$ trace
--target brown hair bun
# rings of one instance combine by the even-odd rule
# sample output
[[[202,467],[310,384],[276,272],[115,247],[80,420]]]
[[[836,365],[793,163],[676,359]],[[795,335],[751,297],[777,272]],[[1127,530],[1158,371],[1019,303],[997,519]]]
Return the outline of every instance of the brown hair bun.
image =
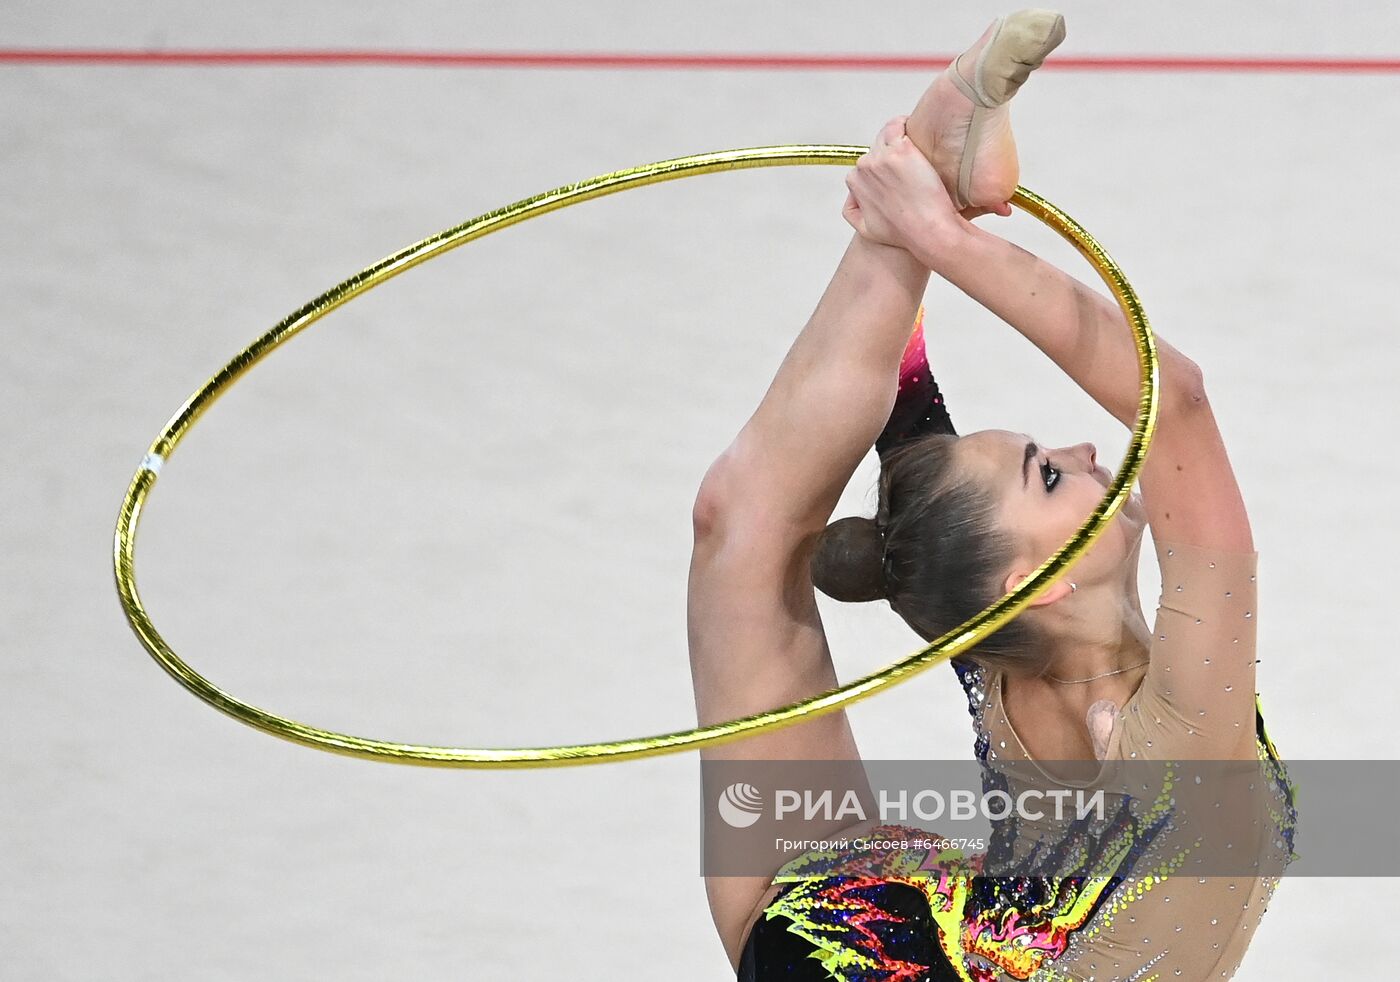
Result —
[[[813,584],[825,594],[839,601],[852,603],[879,600],[887,597],[884,569],[884,537],[873,519],[861,517],[847,517],[827,525],[818,538],[810,563]]]

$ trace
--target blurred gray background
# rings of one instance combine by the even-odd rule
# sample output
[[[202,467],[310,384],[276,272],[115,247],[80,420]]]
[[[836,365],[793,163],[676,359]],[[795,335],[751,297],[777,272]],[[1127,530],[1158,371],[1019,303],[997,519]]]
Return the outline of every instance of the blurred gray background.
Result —
[[[7,461],[0,518],[0,975],[7,979],[721,979],[729,976],[700,880],[696,755],[567,770],[466,772],[384,766],[315,752],[252,731],[203,706],[164,675],[126,627],[113,586],[110,552],[119,502],[147,446],[183,401],[245,344],[313,296],[396,249],[504,203],[591,175],[690,152],[792,142],[868,143],[885,119],[912,108],[928,72],[43,65],[0,64],[0,432]],[[312,327],[226,395],[172,455],[147,505],[137,551],[141,595],[165,638],[209,679],[255,704],[326,727],[395,740],[501,746],[630,737],[693,724],[684,606],[692,498],[703,473],[755,407],[846,245],[841,167],[722,174],[605,199],[500,233],[411,272]],[[1398,74],[1044,71],[1016,99],[1024,183],[1062,205],[1099,236],[1137,285],[1155,328],[1202,364],[1253,519],[1261,566],[1260,688],[1273,738],[1287,757],[1394,758],[1390,559],[1400,550],[1393,373]],[[0,47],[954,54],[1003,7],[969,3],[338,3],[8,2],[0,7]],[[1070,34],[1059,54],[1398,56],[1400,8],[1390,3],[1063,3]],[[1052,446],[1093,439],[1107,462],[1120,456],[1128,435],[1012,330],[940,282],[928,291],[927,344],[959,429],[1022,428]],[[1389,880],[1295,880],[1283,883],[1238,976],[1248,980],[1372,976],[1355,918],[1395,910]],[[964,698],[946,667],[850,710],[867,758],[967,757],[972,745]],[[922,645],[884,605],[850,607],[822,601],[842,678],[880,667]],[[991,226],[1089,279],[1087,265],[1020,215]],[[874,455],[849,487],[842,514],[870,508]],[[1141,586],[1151,612],[1158,586],[1149,562]]]

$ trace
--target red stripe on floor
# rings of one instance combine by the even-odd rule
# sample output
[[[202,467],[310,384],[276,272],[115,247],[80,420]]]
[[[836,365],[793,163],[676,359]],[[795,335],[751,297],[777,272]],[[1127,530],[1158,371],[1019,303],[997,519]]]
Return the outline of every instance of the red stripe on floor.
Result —
[[[224,50],[178,49],[145,51],[110,49],[0,49],[0,64],[95,65],[319,66],[357,65],[483,68],[532,68],[876,71],[881,70],[932,71],[946,66],[951,56],[749,54],[745,53],[663,54],[529,52],[477,52],[362,50]],[[1400,59],[1293,57],[1181,56],[1081,56],[1050,58],[1043,67],[1048,70],[1126,72],[1237,72],[1400,73]]]

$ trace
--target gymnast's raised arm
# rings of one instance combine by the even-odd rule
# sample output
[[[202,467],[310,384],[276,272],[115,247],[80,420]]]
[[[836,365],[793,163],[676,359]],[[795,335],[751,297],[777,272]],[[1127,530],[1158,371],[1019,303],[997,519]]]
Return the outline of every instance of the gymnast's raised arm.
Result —
[[[847,214],[859,231],[878,240],[905,247],[923,263],[1015,328],[1064,370],[1088,395],[1128,428],[1135,422],[1139,395],[1136,349],[1122,313],[1112,301],[1025,250],[960,218],[928,163],[907,138],[873,150],[866,169],[857,168],[847,179],[858,205]],[[1158,335],[1161,399],[1152,450],[1142,472],[1143,495],[1154,537],[1216,548],[1249,552],[1253,548],[1247,516],[1207,400],[1200,368]]]
[[[1252,749],[1254,706],[1254,545],[1246,508],[1205,390],[1202,374],[1196,364],[1158,336],[1161,396],[1157,428],[1141,474],[1143,508],[1166,576],[1170,576],[1158,614],[1149,679],[1178,712],[1191,719],[1190,735],[1202,738],[1191,749],[1201,756],[1248,754]],[[863,235],[908,249],[925,264],[1022,333],[1124,426],[1133,426],[1139,397],[1136,349],[1125,318],[1114,303],[1047,262],[959,217],[928,162],[906,138],[872,149],[868,164],[847,177],[854,201],[847,218]]]

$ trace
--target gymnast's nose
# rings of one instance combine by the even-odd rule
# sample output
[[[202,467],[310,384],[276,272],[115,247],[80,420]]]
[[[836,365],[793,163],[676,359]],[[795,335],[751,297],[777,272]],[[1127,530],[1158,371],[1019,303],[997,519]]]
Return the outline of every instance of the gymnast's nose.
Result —
[[[1087,460],[1087,470],[1092,471],[1096,468],[1096,464],[1097,454],[1095,445],[1090,442],[1085,442],[1078,445],[1074,448],[1083,458]]]

